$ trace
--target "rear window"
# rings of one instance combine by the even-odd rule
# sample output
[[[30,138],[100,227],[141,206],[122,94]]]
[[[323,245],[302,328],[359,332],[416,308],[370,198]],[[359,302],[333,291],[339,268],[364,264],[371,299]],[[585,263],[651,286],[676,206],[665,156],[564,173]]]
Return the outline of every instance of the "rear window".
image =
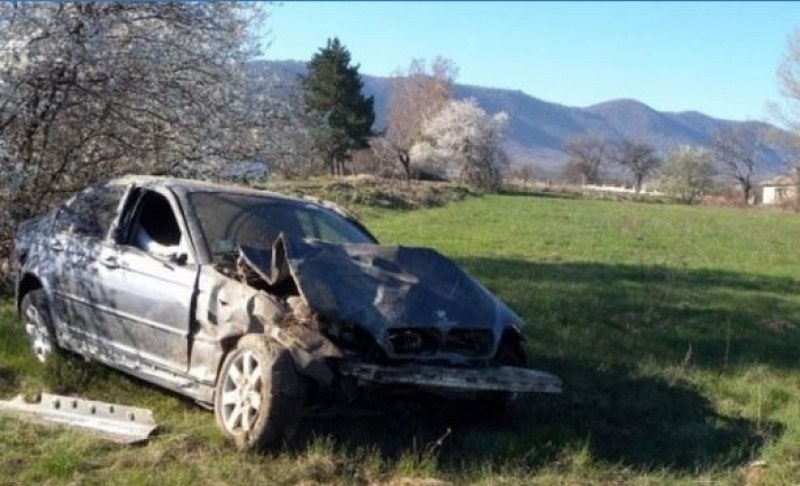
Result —
[[[78,194],[64,205],[57,213],[54,228],[57,233],[70,233],[82,236],[101,238],[106,236],[115,217],[117,208],[126,188],[119,185],[104,185],[91,187]]]

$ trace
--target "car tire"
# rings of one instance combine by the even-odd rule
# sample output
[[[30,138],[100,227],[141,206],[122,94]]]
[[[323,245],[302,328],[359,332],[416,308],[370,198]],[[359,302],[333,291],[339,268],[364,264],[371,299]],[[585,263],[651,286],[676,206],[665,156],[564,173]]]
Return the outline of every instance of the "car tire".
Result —
[[[305,384],[302,376],[297,372],[293,358],[287,349],[262,335],[247,335],[240,339],[235,349],[230,352],[223,362],[217,381],[214,400],[214,410],[217,424],[226,435],[232,438],[238,448],[243,451],[271,449],[281,446],[293,433],[302,413],[305,397]]]
[[[31,350],[40,363],[47,363],[58,350],[58,346],[50,315],[50,310],[47,295],[43,289],[29,291],[23,298],[20,307],[20,313]]]

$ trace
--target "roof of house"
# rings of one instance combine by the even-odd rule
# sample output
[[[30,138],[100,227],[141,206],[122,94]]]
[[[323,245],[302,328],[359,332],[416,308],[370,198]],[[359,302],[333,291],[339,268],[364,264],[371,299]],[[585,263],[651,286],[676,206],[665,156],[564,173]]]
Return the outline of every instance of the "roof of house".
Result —
[[[794,186],[798,185],[799,181],[793,175],[789,174],[780,174],[764,180],[759,184],[762,186],[776,186],[780,187],[787,186]]]

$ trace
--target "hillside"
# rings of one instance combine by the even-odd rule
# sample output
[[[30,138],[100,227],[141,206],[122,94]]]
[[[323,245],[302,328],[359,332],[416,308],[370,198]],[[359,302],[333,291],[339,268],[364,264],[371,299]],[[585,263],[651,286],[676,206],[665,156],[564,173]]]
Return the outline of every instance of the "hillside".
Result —
[[[457,84],[455,91],[457,98],[474,97],[488,113],[506,111],[510,116],[509,134],[506,147],[514,163],[534,162],[546,169],[559,170],[566,157],[563,148],[564,142],[572,136],[589,135],[613,139],[632,138],[649,142],[664,153],[681,145],[708,145],[718,129],[745,124],[750,124],[760,128],[775,128],[765,123],[717,119],[695,111],[679,112],[660,112],[636,100],[626,99],[613,100],[586,107],[572,107],[542,100],[521,91]],[[256,86],[267,78],[285,85],[296,82],[297,75],[305,71],[305,63],[297,61],[258,61],[252,64],[250,76]],[[365,92],[375,97],[376,122],[374,127],[378,130],[385,128],[391,93],[391,83],[389,78],[363,74]],[[768,163],[762,170],[766,173],[778,171],[783,161],[779,151],[768,147],[763,154]]]

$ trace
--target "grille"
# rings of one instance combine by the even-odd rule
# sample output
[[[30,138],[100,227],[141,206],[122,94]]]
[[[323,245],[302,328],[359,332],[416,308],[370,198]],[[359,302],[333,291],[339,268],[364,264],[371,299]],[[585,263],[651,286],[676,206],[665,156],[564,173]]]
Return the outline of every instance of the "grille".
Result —
[[[401,328],[389,330],[389,340],[395,353],[402,355],[430,355],[440,352],[445,352],[459,354],[470,357],[478,357],[486,355],[491,349],[493,339],[491,331],[485,330],[453,329],[445,335],[435,328]]]
[[[454,329],[448,333],[442,349],[443,351],[461,354],[466,356],[475,357],[481,356],[486,354],[490,351],[492,342],[492,335],[490,331],[486,330],[476,330]]]
[[[441,338],[440,333],[435,329],[395,329],[390,331],[389,339],[396,354],[420,355],[433,354],[437,352]]]

